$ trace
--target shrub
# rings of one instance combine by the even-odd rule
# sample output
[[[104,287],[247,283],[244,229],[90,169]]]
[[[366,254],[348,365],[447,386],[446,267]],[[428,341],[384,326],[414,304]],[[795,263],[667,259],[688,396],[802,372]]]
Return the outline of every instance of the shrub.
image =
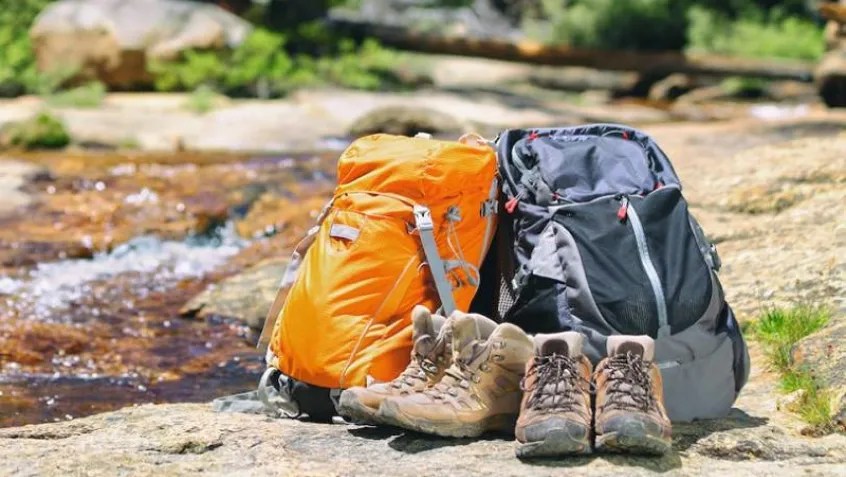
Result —
[[[395,55],[371,40],[367,40],[360,47],[350,40],[340,40],[335,43],[334,51],[316,58],[304,53],[292,54],[287,51],[288,41],[284,34],[257,28],[241,45],[231,51],[223,52],[201,51],[187,51],[180,60],[171,62],[155,62],[150,66],[154,75],[156,88],[163,91],[196,90],[201,85],[230,95],[244,96],[274,97],[286,94],[294,88],[306,85],[323,84],[369,89],[379,88],[387,78],[388,72],[395,62]],[[303,29],[298,36],[301,43],[304,31],[318,44],[333,43],[324,38],[317,38],[327,33],[319,29],[313,32]]]
[[[785,16],[779,9],[767,14],[760,10],[749,9],[741,18],[733,20],[727,16],[699,7],[692,7],[688,16],[690,24],[688,32],[689,49],[693,51],[703,51],[722,54],[750,57],[764,57],[815,60],[820,59],[825,49],[823,30],[818,25],[809,20],[798,17]]]
[[[46,112],[42,112],[30,119],[13,123],[4,127],[2,142],[7,142],[11,145],[31,149],[55,149],[64,147],[71,143],[71,139],[63,122]]]
[[[35,58],[29,38],[28,32],[37,14],[53,0],[0,0],[0,96],[13,96],[34,89],[38,81],[38,75],[35,65]]]
[[[59,107],[86,108],[94,108],[98,107],[103,103],[107,91],[105,85],[97,81],[93,81],[81,86],[66,90],[63,90],[47,95],[46,99],[49,104]]]

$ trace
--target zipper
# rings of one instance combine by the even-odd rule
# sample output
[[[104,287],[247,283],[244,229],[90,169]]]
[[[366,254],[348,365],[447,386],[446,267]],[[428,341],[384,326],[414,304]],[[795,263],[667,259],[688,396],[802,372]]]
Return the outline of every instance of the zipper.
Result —
[[[656,302],[659,324],[658,333],[658,337],[670,336],[670,327],[668,323],[668,315],[665,296],[659,275],[649,254],[645,232],[642,223],[636,210],[630,203],[627,197],[624,196],[620,199],[621,205],[617,215],[621,222],[628,218],[631,223],[636,242],[641,263],[645,271],[653,291]]]

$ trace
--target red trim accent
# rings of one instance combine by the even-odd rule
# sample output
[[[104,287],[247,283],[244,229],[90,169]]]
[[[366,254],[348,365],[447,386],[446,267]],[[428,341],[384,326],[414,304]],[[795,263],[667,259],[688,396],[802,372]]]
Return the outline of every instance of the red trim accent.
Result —
[[[537,131],[532,131],[529,136],[528,139],[530,141],[535,139],[539,137]]]
[[[623,138],[628,140],[629,138],[628,132],[624,131],[623,130],[622,135]]]
[[[617,218],[621,221],[625,221],[627,217],[627,207],[625,203],[619,207],[619,208],[617,212]]]

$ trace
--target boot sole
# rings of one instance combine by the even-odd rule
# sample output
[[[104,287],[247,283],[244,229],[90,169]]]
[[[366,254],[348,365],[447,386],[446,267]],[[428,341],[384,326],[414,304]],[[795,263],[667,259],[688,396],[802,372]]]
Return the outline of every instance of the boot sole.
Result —
[[[634,435],[621,432],[612,432],[601,435],[597,435],[595,447],[597,451],[604,451],[616,453],[637,454],[654,455],[658,456],[666,454],[671,450],[671,441],[657,437],[648,435]]]
[[[489,431],[498,431],[512,433],[518,417],[516,414],[501,414],[487,417],[478,422],[470,423],[460,423],[453,421],[430,422],[411,419],[403,413],[397,405],[390,401],[384,401],[380,407],[379,416],[383,422],[394,426],[413,431],[445,437],[466,438],[478,437]]]
[[[362,404],[352,396],[346,394],[342,394],[338,404],[338,414],[349,419],[355,424],[374,425],[378,425],[382,423],[378,416],[377,409],[370,408]]]
[[[545,437],[543,441],[532,442],[519,444],[516,450],[516,456],[519,458],[542,457],[553,457],[567,455],[577,455],[590,454],[592,450],[589,439],[581,440],[574,439],[566,429],[556,429],[550,431]]]

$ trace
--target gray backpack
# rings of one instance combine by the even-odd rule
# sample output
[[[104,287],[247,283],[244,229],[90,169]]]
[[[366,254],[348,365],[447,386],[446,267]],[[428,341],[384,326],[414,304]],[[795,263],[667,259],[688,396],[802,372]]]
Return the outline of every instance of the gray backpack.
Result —
[[[504,194],[497,244],[481,273],[497,277],[499,282],[480,290],[496,308],[484,311],[477,305],[486,298],[477,296],[476,309],[518,325],[531,334],[576,330],[586,335],[587,354],[595,364],[604,355],[607,336],[617,334],[648,335],[656,339],[656,361],[662,372],[667,410],[672,420],[686,421],[698,418],[717,418],[727,414],[749,375],[749,354],[734,315],[726,301],[717,274],[720,267],[719,257],[688,209],[679,180],[666,154],[644,133],[621,125],[599,124],[568,128],[504,131],[495,139]]]

